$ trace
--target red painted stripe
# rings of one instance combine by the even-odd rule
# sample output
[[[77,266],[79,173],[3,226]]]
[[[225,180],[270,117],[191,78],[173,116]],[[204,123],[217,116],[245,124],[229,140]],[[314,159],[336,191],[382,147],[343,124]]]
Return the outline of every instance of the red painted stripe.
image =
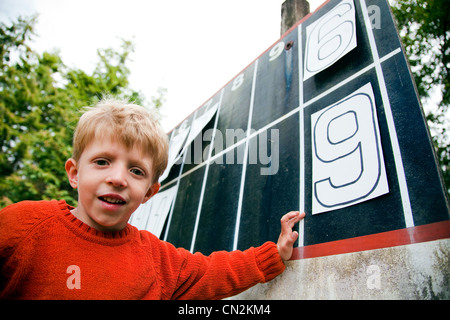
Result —
[[[311,258],[370,250],[378,249],[411,244],[442,239],[450,238],[450,220],[439,222],[419,226],[391,231],[375,234],[336,241],[301,247],[294,248],[293,254],[290,260],[295,260]]]

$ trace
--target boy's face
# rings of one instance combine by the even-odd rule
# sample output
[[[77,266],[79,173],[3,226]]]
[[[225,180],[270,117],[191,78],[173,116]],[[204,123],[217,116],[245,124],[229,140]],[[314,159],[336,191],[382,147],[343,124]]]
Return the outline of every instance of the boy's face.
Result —
[[[66,163],[66,170],[72,187],[78,188],[78,207],[71,211],[77,218],[90,226],[102,231],[118,231],[124,229],[132,213],[138,208],[140,204],[145,202],[158,192],[160,185],[159,183],[152,184],[153,179],[152,160],[148,154],[144,153],[138,148],[127,149],[122,143],[109,139],[94,139],[83,151],[79,160],[69,159]]]

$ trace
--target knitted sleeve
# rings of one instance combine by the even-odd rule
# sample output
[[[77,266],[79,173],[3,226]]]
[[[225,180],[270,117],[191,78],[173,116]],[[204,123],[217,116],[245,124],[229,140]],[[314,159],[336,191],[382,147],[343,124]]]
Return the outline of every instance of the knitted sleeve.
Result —
[[[24,264],[27,246],[18,253],[16,249],[30,231],[41,222],[53,215],[55,209],[65,205],[64,201],[23,201],[6,207],[0,211],[0,299],[13,287],[15,282],[19,280],[21,274],[23,274]]]
[[[62,208],[68,206],[63,200],[59,201],[53,200],[51,201],[24,201],[9,205],[0,211],[0,252],[3,250],[10,250],[20,241],[22,241],[24,236],[33,228],[44,220],[53,216]]]
[[[253,248],[242,251],[234,251],[230,252],[222,251],[213,252],[210,256],[205,256],[199,253],[192,254],[186,250],[182,249],[176,249],[182,258],[178,275],[171,291],[171,299],[180,299],[184,300],[195,299],[220,299],[235,295],[259,283],[267,282],[273,279],[284,271],[285,266],[279,254],[275,242],[268,242],[259,247]],[[166,285],[170,283],[169,280]]]
[[[35,215],[35,211],[32,205],[38,202],[23,201],[18,203],[13,204],[6,207],[0,211],[0,257],[8,257],[14,249],[18,242],[22,240],[25,235],[40,221]]]

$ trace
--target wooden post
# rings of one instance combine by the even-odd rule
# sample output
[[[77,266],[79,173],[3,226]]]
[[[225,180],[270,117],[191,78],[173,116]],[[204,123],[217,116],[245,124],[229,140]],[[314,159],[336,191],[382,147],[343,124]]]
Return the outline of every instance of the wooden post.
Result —
[[[282,4],[281,11],[281,27],[280,34],[282,35],[289,29],[310,12],[310,8],[308,0],[287,0]]]

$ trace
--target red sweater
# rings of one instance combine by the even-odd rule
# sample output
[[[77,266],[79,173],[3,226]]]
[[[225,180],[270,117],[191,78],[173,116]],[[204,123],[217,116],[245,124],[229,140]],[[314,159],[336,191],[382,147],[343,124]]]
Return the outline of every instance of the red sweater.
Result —
[[[268,282],[283,272],[285,267],[274,243],[268,242],[259,247],[246,250],[229,252],[219,251],[207,256],[198,253],[192,254],[188,251],[174,246],[159,239],[147,231],[141,231],[128,224],[126,228],[118,232],[110,233],[101,232],[88,226],[71,214],[71,208],[64,201],[26,201],[11,205],[0,211],[0,298],[7,299],[219,299],[237,294],[260,282]]]

